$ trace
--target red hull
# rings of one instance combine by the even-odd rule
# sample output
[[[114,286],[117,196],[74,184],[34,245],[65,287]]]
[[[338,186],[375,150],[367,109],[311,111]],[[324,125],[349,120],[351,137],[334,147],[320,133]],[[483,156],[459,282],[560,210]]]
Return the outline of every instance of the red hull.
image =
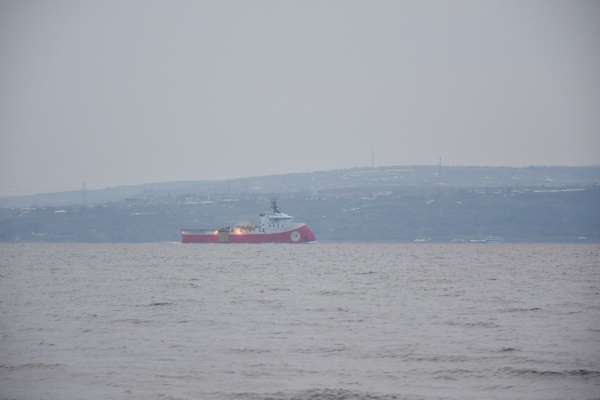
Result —
[[[300,227],[289,231],[266,234],[240,234],[230,233],[226,235],[221,235],[217,233],[213,234],[198,234],[187,232],[181,232],[182,243],[302,243],[315,241],[316,237],[310,228],[306,224]]]

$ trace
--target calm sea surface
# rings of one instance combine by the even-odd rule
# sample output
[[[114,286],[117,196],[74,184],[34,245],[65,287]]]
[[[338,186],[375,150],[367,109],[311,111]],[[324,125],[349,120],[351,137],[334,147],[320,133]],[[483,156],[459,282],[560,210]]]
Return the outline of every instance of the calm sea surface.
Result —
[[[600,247],[596,245],[507,245],[365,244],[259,245],[186,245],[165,243],[134,245],[50,244],[0,245],[0,399],[302,399],[600,399]]]

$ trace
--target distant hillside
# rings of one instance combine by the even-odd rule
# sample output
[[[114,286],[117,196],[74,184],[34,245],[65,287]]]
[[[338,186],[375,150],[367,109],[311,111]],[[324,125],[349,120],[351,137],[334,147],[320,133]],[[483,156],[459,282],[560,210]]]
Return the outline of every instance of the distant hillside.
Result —
[[[321,241],[392,241],[477,242],[492,237],[508,242],[600,242],[600,185],[593,186],[468,188],[432,187],[403,187],[392,190],[382,187],[323,190],[317,193],[300,193],[215,195],[209,200],[202,195],[184,195],[156,198],[132,198],[122,201],[85,206],[76,206],[0,209],[0,241],[13,242],[29,241],[126,242],[179,241],[179,228],[213,228],[238,222],[255,220],[259,212],[267,210],[270,197],[277,197],[283,210],[308,223]]]
[[[600,166],[584,167],[542,167],[538,166],[521,168],[495,167],[433,166],[387,166],[374,168],[359,168],[245,178],[215,181],[200,181],[159,183],[124,186],[86,191],[85,200],[87,205],[123,201],[129,198],[157,198],[189,194],[205,196],[224,194],[237,195],[247,193],[257,194],[278,193],[314,193],[331,190],[375,187],[393,189],[407,187],[517,187],[591,185],[600,183]],[[79,205],[83,203],[84,199],[80,191],[64,192],[0,198],[0,207],[37,207]]]
[[[178,241],[180,228],[213,228],[241,221],[253,221],[258,213],[267,209],[271,198],[278,198],[283,210],[308,223],[321,241],[397,241],[478,242],[489,238],[509,242],[600,242],[600,167],[539,167],[517,168],[475,167],[391,166],[375,168],[361,168],[236,179],[220,181],[176,182],[128,186],[89,191],[84,202],[80,192],[57,193],[2,199],[0,210],[0,241],[11,242],[32,241],[121,242]]]

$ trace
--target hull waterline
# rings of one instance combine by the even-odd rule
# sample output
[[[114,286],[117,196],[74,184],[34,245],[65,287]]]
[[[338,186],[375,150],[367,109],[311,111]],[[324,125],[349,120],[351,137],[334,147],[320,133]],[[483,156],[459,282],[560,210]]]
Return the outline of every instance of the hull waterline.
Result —
[[[306,224],[299,227],[288,231],[269,233],[229,233],[225,232],[201,233],[188,232],[184,230],[181,231],[182,242],[185,243],[306,243],[316,241],[316,236]]]

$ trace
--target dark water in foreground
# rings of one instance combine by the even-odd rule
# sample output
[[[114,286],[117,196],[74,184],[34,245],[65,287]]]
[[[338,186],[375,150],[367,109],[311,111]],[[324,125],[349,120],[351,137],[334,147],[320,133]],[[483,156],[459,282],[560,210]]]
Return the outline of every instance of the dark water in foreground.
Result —
[[[600,399],[600,247],[592,245],[447,245],[419,244],[207,245],[151,244],[138,245],[0,245],[0,398],[13,399],[373,399]]]

